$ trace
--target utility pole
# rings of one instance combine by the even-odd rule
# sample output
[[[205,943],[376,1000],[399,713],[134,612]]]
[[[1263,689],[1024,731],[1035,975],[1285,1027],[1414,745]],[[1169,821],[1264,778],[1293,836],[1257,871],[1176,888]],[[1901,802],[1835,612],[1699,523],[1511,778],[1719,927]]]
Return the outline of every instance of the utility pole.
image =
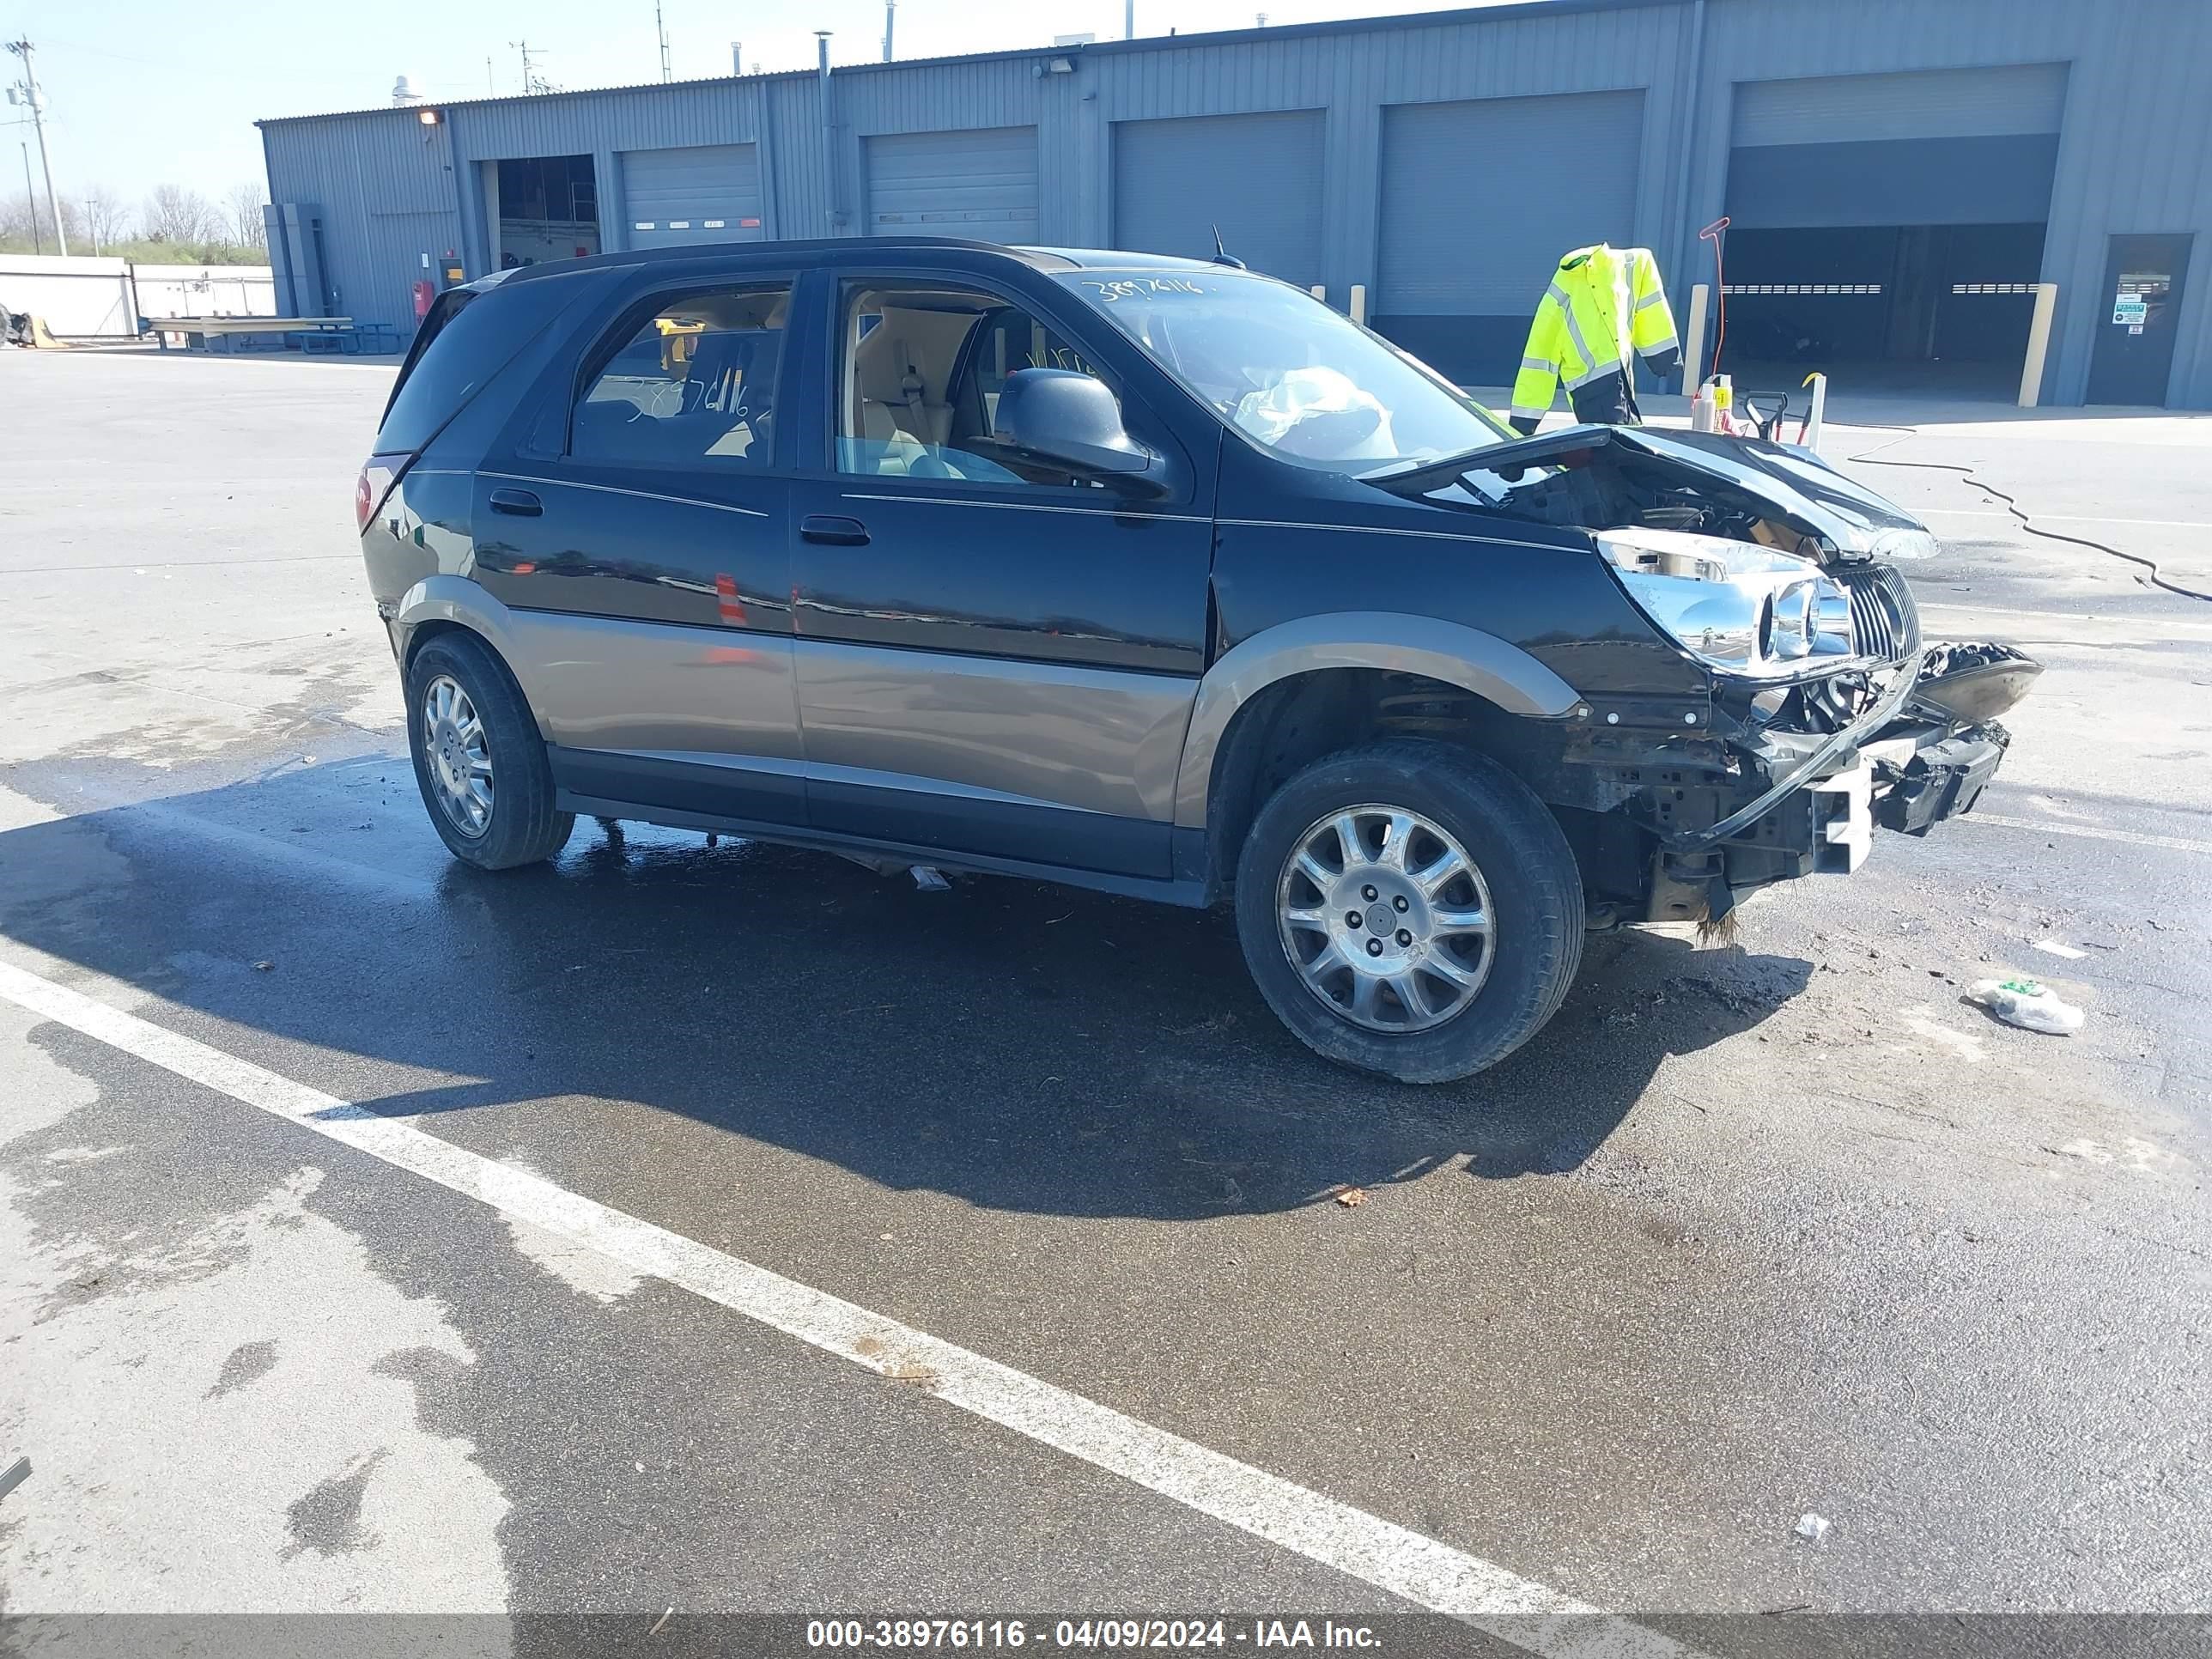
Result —
[[[21,59],[24,77],[19,87],[9,88],[8,101],[28,104],[40,149],[49,210],[59,252],[65,256],[68,249],[53,183],[49,154],[43,123],[43,100],[36,82],[33,61],[33,45],[27,39],[20,38],[5,43],[7,51]],[[35,204],[33,200],[33,213],[35,228]],[[27,193],[29,188],[27,167]]]
[[[490,54],[487,54],[486,63],[487,70],[487,88],[489,96],[496,96],[494,75],[493,58]]]
[[[656,31],[659,51],[661,78],[664,84],[672,80],[669,42],[663,19],[661,0],[655,0],[655,14]]]

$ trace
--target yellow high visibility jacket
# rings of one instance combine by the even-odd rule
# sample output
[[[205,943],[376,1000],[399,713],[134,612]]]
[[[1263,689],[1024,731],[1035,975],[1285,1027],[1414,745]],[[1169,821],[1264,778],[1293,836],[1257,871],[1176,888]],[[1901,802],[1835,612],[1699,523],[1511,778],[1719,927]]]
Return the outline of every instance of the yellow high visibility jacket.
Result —
[[[1563,258],[1535,313],[1511,397],[1511,415],[1533,421],[1548,410],[1562,380],[1571,395],[1580,386],[1625,368],[1632,349],[1668,373],[1679,349],[1675,329],[1652,252],[1644,248],[1617,249],[1601,244],[1572,251]]]

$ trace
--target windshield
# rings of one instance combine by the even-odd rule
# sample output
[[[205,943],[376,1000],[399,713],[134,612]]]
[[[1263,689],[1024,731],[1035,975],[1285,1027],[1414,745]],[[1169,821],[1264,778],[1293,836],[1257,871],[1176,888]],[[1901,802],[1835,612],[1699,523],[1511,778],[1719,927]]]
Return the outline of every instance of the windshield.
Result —
[[[1147,350],[1170,374],[1251,440],[1287,461],[1358,475],[1465,453],[1510,438],[1510,431],[1427,367],[1303,291],[1271,279],[1225,269],[1117,276],[1079,270],[1058,276]]]

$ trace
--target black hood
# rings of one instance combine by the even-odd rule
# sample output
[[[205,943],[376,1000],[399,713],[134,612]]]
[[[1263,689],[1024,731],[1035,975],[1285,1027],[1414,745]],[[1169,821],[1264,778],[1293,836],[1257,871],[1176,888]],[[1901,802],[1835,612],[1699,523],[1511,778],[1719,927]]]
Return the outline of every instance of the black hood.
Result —
[[[1719,485],[1759,506],[1765,515],[1787,520],[1802,533],[1823,539],[1848,558],[1910,558],[1934,552],[1933,538],[1924,525],[1893,502],[1837,472],[1810,449],[1761,440],[1646,427],[1579,425],[1531,438],[1501,443],[1466,455],[1365,480],[1401,495],[1421,495],[1445,486],[1471,471],[1495,474],[1547,466],[1582,467],[1607,450],[1681,469],[1686,484]]]

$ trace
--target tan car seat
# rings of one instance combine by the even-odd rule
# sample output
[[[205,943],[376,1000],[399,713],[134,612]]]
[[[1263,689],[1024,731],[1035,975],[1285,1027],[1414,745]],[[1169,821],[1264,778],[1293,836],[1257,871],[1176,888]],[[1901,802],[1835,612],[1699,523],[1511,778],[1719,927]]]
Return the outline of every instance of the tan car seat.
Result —
[[[915,331],[904,326],[913,314],[886,310],[879,325],[855,348],[854,355],[860,437],[885,447],[875,471],[902,475],[927,459],[923,446],[942,447],[950,434],[952,410],[943,399],[944,385],[932,386],[921,366],[939,354],[916,350],[908,343]]]

